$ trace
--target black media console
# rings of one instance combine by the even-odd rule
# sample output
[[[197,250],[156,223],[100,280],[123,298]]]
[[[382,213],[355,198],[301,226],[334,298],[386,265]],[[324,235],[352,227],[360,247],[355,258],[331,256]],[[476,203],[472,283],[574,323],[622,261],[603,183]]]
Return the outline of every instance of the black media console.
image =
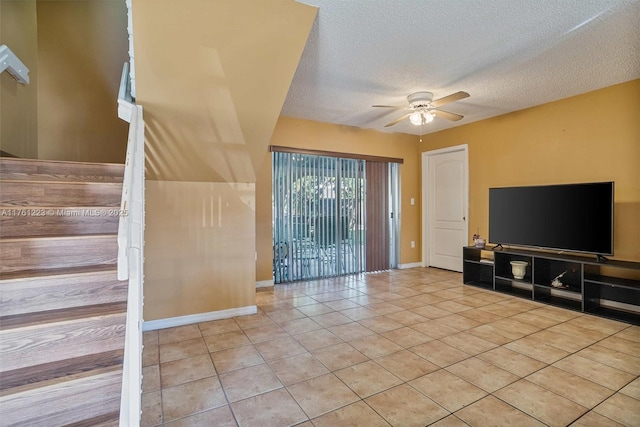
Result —
[[[640,262],[609,260],[599,263],[596,257],[580,256],[521,249],[510,249],[492,250],[469,246],[463,248],[463,279],[464,283],[549,304],[630,323],[640,325]],[[521,279],[514,278],[510,261],[524,261],[528,264],[525,276]],[[556,287],[551,285],[558,276],[562,276],[555,282]]]

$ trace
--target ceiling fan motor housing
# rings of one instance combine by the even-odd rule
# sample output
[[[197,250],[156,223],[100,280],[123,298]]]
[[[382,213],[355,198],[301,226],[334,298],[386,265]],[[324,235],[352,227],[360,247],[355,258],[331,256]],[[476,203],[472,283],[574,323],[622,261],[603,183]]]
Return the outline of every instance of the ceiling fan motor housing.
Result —
[[[420,92],[409,94],[407,97],[409,104],[412,109],[429,108],[433,99],[433,93],[424,91]]]

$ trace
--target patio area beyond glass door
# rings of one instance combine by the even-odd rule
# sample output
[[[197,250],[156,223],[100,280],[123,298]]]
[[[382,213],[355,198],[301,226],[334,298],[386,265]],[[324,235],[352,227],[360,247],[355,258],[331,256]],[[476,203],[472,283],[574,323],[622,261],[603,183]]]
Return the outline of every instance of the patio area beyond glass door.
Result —
[[[361,160],[283,152],[273,152],[273,266],[275,283],[340,275],[364,271],[365,253],[365,193],[365,162]]]

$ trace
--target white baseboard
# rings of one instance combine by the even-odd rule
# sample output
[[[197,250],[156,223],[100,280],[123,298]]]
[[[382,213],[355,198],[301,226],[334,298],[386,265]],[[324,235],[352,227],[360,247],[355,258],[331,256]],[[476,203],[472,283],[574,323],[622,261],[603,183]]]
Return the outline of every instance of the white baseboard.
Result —
[[[257,308],[255,305],[249,306],[210,312],[176,317],[149,321],[144,321],[142,327],[143,332],[168,328],[187,325],[221,319],[229,318],[237,316],[248,315],[257,313]]]
[[[411,268],[422,267],[422,263],[420,262],[413,262],[415,263],[398,264],[398,269],[407,269]]]
[[[272,280],[262,280],[264,281],[260,281],[256,282],[256,288],[273,287],[274,285],[274,281]]]

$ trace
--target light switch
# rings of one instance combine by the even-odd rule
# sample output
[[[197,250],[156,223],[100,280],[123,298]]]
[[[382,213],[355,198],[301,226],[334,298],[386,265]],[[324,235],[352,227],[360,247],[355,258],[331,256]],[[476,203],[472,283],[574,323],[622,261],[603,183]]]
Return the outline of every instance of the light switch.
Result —
[[[411,205],[415,205],[415,200],[414,198],[410,198],[410,203]]]

